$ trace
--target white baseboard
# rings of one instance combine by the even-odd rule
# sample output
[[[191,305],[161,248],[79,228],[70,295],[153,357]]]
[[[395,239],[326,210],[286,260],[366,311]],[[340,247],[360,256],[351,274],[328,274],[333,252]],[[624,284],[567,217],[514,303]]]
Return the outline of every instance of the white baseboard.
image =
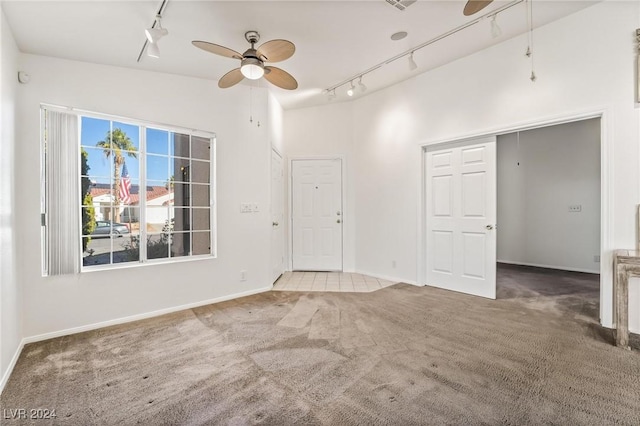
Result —
[[[202,301],[192,303],[163,309],[145,313],[115,319],[62,330],[23,338],[23,343],[31,343],[49,339],[78,333],[131,322],[155,317],[175,312],[230,300],[270,291],[273,287],[272,285],[258,289]]]
[[[600,274],[600,270],[589,270],[585,269],[568,267],[547,265],[530,263],[522,262],[517,262],[497,259],[497,263],[501,263],[513,265],[527,266],[543,268],[549,269],[562,270],[566,271],[587,273],[596,274]]]
[[[410,285],[420,286],[417,282],[413,280],[409,280],[401,278],[393,277],[369,272],[360,270],[355,270],[354,273],[363,274],[361,275],[366,275],[379,279],[383,279],[389,281],[401,283],[412,284]]]
[[[0,395],[1,395],[8,380],[17,362],[26,342],[23,338],[18,346],[15,353],[10,362],[5,372],[0,381]]]

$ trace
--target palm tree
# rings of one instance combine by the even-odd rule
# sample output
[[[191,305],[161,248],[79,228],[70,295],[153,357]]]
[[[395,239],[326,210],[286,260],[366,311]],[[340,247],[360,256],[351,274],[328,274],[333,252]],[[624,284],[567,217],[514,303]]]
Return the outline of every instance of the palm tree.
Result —
[[[114,168],[114,193],[115,201],[114,205],[116,213],[118,217],[112,220],[119,220],[120,190],[120,169],[125,161],[123,154],[124,152],[128,157],[137,158],[135,151],[135,147],[130,139],[125,132],[118,128],[117,128],[112,131],[108,131],[104,140],[97,142],[96,146],[102,148],[107,159],[113,154]]]

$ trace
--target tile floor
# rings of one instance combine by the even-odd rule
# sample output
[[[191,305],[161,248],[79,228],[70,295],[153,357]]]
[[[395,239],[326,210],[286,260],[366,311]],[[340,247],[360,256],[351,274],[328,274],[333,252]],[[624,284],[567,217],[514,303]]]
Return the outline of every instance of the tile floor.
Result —
[[[297,272],[286,272],[275,282],[273,290],[277,291],[334,292],[371,292],[397,283],[390,281],[355,273],[331,272]]]

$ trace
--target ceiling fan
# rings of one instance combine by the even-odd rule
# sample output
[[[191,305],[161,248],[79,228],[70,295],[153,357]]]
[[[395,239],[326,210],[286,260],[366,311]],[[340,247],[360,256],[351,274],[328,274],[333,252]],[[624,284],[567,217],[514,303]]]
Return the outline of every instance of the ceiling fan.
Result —
[[[464,8],[463,13],[466,16],[470,16],[480,11],[489,5],[494,0],[468,0]]]
[[[298,84],[294,77],[282,69],[269,65],[265,67],[265,62],[280,62],[289,58],[295,53],[295,46],[291,41],[280,39],[273,40],[263,43],[258,49],[254,47],[261,37],[257,31],[246,31],[245,38],[252,46],[242,54],[223,46],[208,42],[195,40],[191,41],[193,45],[208,52],[222,56],[241,60],[241,66],[226,73],[218,82],[219,88],[230,88],[245,78],[256,80],[264,76],[268,81],[278,87],[289,90],[297,89]]]

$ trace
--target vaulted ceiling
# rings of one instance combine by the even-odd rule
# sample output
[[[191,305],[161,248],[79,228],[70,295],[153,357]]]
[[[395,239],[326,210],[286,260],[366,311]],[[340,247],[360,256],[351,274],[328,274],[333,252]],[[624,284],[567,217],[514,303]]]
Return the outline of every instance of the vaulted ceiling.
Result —
[[[327,1],[203,1],[169,0],[161,23],[170,33],[159,41],[161,56],[158,60],[143,55],[141,62],[137,59],[145,40],[144,29],[151,26],[161,1],[3,1],[2,6],[21,52],[95,63],[217,80],[230,70],[239,66],[239,61],[210,54],[192,46],[191,40],[206,40],[242,52],[249,47],[243,36],[247,30],[258,30],[262,42],[278,38],[291,40],[297,47],[293,57],[276,65],[293,74],[300,84],[296,91],[288,91],[273,87],[273,92],[285,109],[328,103],[323,90],[362,72],[369,68],[509,3],[505,1],[496,1],[477,15],[465,17],[462,12],[465,2],[459,0],[441,1],[419,0],[401,12],[383,0]],[[407,58],[401,58],[366,75],[363,80],[370,93],[523,33],[527,31],[526,1],[499,13],[497,20],[502,30],[501,37],[492,37],[490,19],[485,19],[466,29],[417,51],[414,57],[419,69],[410,71]],[[533,24],[537,27],[561,18],[597,2],[591,1],[533,1]],[[397,42],[389,37],[399,31],[406,31],[409,36]],[[337,90],[338,101],[347,99],[344,86]],[[245,80],[244,84],[268,85],[264,79],[251,83]]]

